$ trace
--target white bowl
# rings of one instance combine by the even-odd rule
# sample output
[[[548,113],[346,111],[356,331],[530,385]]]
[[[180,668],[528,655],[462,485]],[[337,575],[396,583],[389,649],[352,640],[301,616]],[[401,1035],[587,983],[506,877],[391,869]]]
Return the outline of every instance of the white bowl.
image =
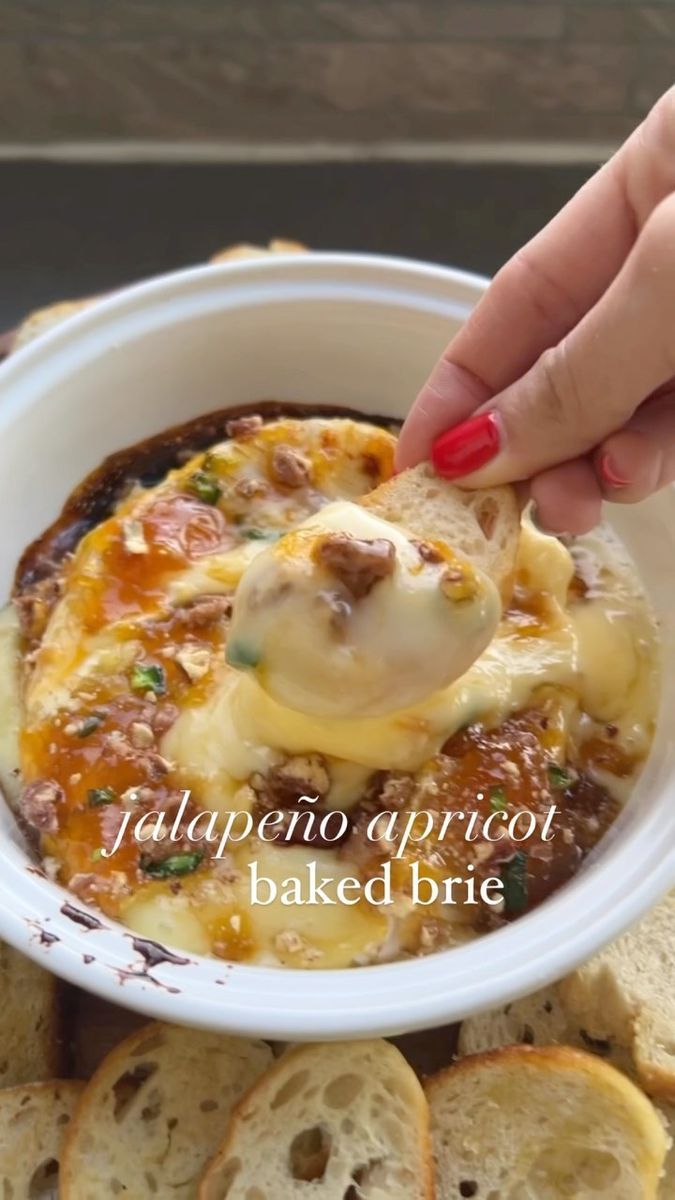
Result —
[[[0,554],[0,584],[7,595],[19,553],[57,514],[68,492],[110,452],[215,408],[265,398],[343,405],[402,416],[435,358],[480,295],[486,281],[464,273],[411,262],[364,256],[319,254],[204,267],[159,278],[116,294],[24,349],[0,369],[0,484],[4,525]],[[0,936],[69,981],[148,1014],[201,1027],[298,1040],[388,1034],[444,1023],[510,1000],[563,975],[634,921],[675,881],[674,751],[666,717],[673,711],[675,672],[672,566],[675,543],[675,498],[672,489],[638,508],[614,508],[611,517],[635,559],[663,623],[665,684],[654,750],[633,797],[592,863],[538,910],[468,946],[418,960],[348,970],[303,972],[226,963],[190,955],[186,963],[148,966],[126,929],[105,918],[101,929],[86,930],[62,912],[69,895],[31,869],[9,812],[3,805],[0,853]]]

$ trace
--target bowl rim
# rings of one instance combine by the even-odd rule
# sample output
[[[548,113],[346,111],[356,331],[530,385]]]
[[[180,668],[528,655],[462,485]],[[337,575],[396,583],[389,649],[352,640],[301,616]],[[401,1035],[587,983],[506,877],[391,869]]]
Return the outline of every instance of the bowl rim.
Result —
[[[245,1035],[298,1040],[386,1035],[441,1025],[510,1001],[562,977],[637,919],[675,883],[675,806],[669,806],[665,802],[646,813],[639,841],[610,835],[601,853],[546,903],[509,926],[463,946],[416,959],[355,968],[301,971],[235,963],[174,951],[182,961],[153,961],[152,945],[88,907],[28,863],[5,813],[5,836],[0,844],[0,936],[54,973],[109,1000],[168,1021]],[[25,408],[40,403],[52,365],[81,359],[82,353],[119,347],[120,330],[140,312],[161,318],[164,306],[202,297],[222,298],[239,285],[240,299],[263,285],[275,296],[332,296],[337,288],[345,301],[372,297],[391,302],[404,295],[416,298],[418,309],[452,314],[453,308],[473,305],[488,283],[482,276],[415,260],[363,254],[313,253],[199,266],[144,280],[105,297],[16,352],[0,369],[0,432],[10,427]],[[63,913],[67,903],[85,917]],[[86,928],[86,917],[95,917],[99,927]]]

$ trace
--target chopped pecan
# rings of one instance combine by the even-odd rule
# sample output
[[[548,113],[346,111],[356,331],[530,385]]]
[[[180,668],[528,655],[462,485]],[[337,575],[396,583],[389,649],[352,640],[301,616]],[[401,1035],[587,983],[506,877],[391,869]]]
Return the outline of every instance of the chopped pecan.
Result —
[[[232,419],[226,423],[226,433],[229,438],[238,439],[242,439],[250,437],[259,431],[263,424],[263,418],[258,414],[251,414]]]
[[[179,709],[174,704],[166,703],[157,706],[151,709],[151,715],[148,719],[156,736],[160,737],[168,731],[175,722],[179,714]]]
[[[410,540],[417,550],[421,559],[425,562],[431,564],[439,564],[443,561],[443,557],[439,550],[429,542],[415,539]]]
[[[106,735],[105,742],[106,748],[110,751],[120,760],[130,764],[140,772],[145,774],[150,780],[158,781],[166,775],[170,768],[169,762],[153,748],[138,748],[119,728]]]
[[[253,477],[241,478],[236,482],[233,488],[234,493],[240,498],[248,500],[264,496],[268,490],[268,485],[266,481],[262,479]]]
[[[53,834],[58,831],[58,807],[65,797],[64,792],[60,785],[52,780],[41,780],[28,785],[24,790],[20,799],[20,808],[22,816],[28,825],[42,833]]]
[[[110,852],[115,845],[123,819],[125,811],[120,805],[112,804],[108,804],[103,807],[100,812],[100,826],[101,840],[104,847]]]
[[[309,466],[307,461],[296,449],[284,444],[276,446],[273,452],[270,465],[270,473],[274,482],[288,488],[297,489],[307,484],[309,480]]]
[[[130,739],[133,745],[136,749],[145,750],[152,748],[155,743],[155,736],[151,725],[143,721],[134,721],[130,727]]]
[[[323,758],[317,754],[290,757],[284,762],[271,769],[264,778],[265,788],[275,801],[280,804],[297,802],[300,796],[306,795],[322,797],[327,794],[330,786],[330,779]]]
[[[187,832],[190,822],[198,815],[199,809],[190,801],[186,805],[180,822],[173,837],[173,825],[184,799],[183,792],[172,790],[156,804],[157,809],[162,812],[164,817],[160,834],[156,839],[151,836],[148,823],[144,827],[143,840],[138,843],[144,860],[151,863],[160,862],[174,855],[189,852],[197,847],[208,852],[208,843],[201,837],[190,839]]]
[[[357,865],[368,867],[375,861],[389,858],[392,847],[384,837],[391,813],[412,805],[415,793],[415,781],[412,775],[401,773],[376,772],[370,781],[363,797],[350,812],[351,826],[345,845],[346,856]],[[369,829],[380,813],[383,821],[374,826],[378,835],[374,839],[368,836]]]
[[[232,603],[231,596],[219,594],[207,594],[196,597],[190,602],[175,609],[174,620],[188,628],[205,628],[231,615]]]
[[[108,875],[103,875],[90,872],[78,872],[72,876],[67,885],[69,890],[82,899],[95,903],[97,894],[105,894],[114,899],[120,898],[124,895],[129,893],[131,889],[124,873],[120,871],[113,871]]]
[[[392,575],[395,567],[396,553],[394,544],[385,538],[360,539],[344,533],[333,533],[321,540],[315,551],[316,560],[331,572],[347,589],[355,599],[361,599],[368,595],[378,581]]]
[[[257,798],[257,803],[254,807],[254,815],[258,821],[267,813],[277,810],[284,812],[286,819],[279,823],[269,835],[267,839],[284,845],[305,844],[322,848],[334,847],[349,836],[349,828],[338,838],[340,814],[330,814],[322,803],[310,805],[299,804],[300,798],[304,796],[324,798],[329,791],[330,779],[323,758],[319,755],[305,755],[293,757],[273,768],[265,776],[257,775],[252,778],[251,783]],[[295,820],[291,827],[291,817],[300,812],[301,818]],[[322,833],[319,823],[328,817]]]

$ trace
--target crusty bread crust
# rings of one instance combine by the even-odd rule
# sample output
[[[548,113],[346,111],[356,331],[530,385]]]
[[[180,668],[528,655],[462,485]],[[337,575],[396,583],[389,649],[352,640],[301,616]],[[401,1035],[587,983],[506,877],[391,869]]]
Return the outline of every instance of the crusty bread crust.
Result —
[[[562,1000],[571,1017],[593,1037],[613,1040],[626,1047],[632,1055],[638,1080],[648,1094],[675,1104],[675,892],[671,892],[637,924],[559,984]]]
[[[272,1061],[271,1049],[263,1042],[186,1029],[157,1022],[135,1031],[104,1059],[81,1095],[64,1148],[60,1184],[60,1200],[99,1200],[119,1187],[134,1200],[153,1200],[170,1194],[176,1200],[194,1197],[200,1172],[216,1146],[235,1103]]]
[[[202,1177],[197,1200],[249,1200],[296,1200],[309,1194],[327,1200],[342,1200],[352,1187],[363,1200],[433,1200],[434,1192],[427,1104],[420,1083],[399,1051],[389,1043],[379,1040],[296,1047],[290,1050],[254,1086],[235,1109],[224,1140]]]
[[[493,580],[504,599],[508,598],[513,586],[520,529],[520,512],[514,489],[507,485],[490,489],[464,490],[436,475],[431,466],[425,463],[402,472],[381,485],[362,499],[361,503],[384,519],[401,526],[416,537],[442,541],[459,555],[471,561]]]
[[[669,1143],[659,1114],[639,1089],[613,1067],[591,1055],[566,1047],[511,1046],[466,1058],[427,1081],[426,1088],[432,1115],[432,1133],[437,1171],[438,1200],[456,1200],[457,1195],[491,1195],[500,1200],[517,1195],[553,1200],[568,1194],[578,1200],[605,1197],[610,1200],[656,1200],[660,1176]]]

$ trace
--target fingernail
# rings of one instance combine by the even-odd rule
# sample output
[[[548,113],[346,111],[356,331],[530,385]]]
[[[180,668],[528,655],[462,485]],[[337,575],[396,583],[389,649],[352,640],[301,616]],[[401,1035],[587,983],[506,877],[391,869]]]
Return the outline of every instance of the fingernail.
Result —
[[[448,479],[460,478],[479,469],[496,456],[500,448],[500,433],[496,415],[492,412],[485,412],[465,421],[438,437],[432,446],[431,461],[437,473]]]
[[[600,471],[604,481],[610,486],[616,488],[625,487],[630,481],[622,475],[617,468],[610,455],[606,453],[601,457],[600,464]]]

